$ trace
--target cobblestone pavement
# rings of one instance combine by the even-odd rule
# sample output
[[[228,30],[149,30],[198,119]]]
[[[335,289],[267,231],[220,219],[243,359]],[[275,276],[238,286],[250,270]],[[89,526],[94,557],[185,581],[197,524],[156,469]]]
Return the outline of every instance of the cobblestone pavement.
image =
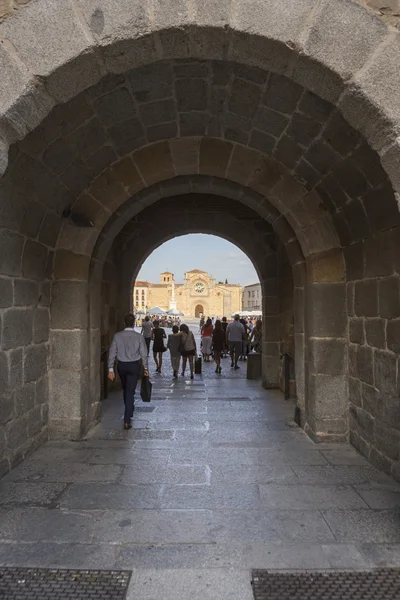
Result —
[[[377,566],[400,566],[400,486],[372,467],[347,445],[315,445],[292,421],[294,406],[277,392],[263,390],[258,382],[245,380],[245,367],[232,374],[229,359],[224,359],[224,374],[217,377],[213,363],[204,365],[204,376],[173,382],[167,356],[162,376],[153,376],[155,397],[149,406],[138,401],[132,431],[122,431],[122,397],[117,390],[104,404],[104,420],[81,442],[48,442],[0,482],[0,565],[96,569],[133,569],[129,600],[176,600],[251,600],[251,569],[361,569]]]

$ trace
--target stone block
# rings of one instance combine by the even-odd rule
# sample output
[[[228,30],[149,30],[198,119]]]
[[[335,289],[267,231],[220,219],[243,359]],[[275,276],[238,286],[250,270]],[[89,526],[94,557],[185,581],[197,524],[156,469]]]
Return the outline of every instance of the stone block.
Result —
[[[400,354],[400,319],[395,320],[389,320],[387,323],[387,345],[388,349]]]
[[[147,128],[146,133],[147,139],[149,143],[164,140],[168,140],[172,138],[176,138],[178,134],[178,128],[177,123],[178,122],[174,121],[169,123],[163,123]]]
[[[357,316],[374,317],[378,316],[378,284],[377,280],[369,280],[357,281],[355,284],[355,305],[354,303],[355,313]]]
[[[85,282],[65,281],[53,282],[52,291],[51,318],[51,325],[52,329],[81,329],[87,327],[88,321],[88,284]]]
[[[266,325],[266,330],[267,340],[264,340],[270,342],[278,342],[280,339],[280,321],[278,317],[274,316],[267,316],[264,318]]]
[[[400,224],[400,214],[397,202],[391,183],[388,181],[378,188],[368,192],[363,199],[364,208],[367,215],[369,225],[371,232],[379,232],[383,230],[391,228]]]
[[[156,101],[140,105],[139,110],[140,118],[145,126],[152,126],[159,123],[177,121],[176,103],[171,99]]]
[[[36,405],[47,405],[49,401],[49,386],[48,375],[46,375],[37,381],[36,386],[36,397],[35,399]]]
[[[350,430],[349,434],[349,438],[350,444],[364,456],[368,459],[370,451],[370,447],[369,445],[365,440],[352,430]]]
[[[46,266],[48,254],[47,248],[41,244],[27,239],[24,249],[22,260],[22,274],[29,279],[40,280],[46,277]]]
[[[362,391],[361,393],[362,385],[360,380],[353,377],[349,377],[349,402],[353,404],[358,407],[362,407]]]
[[[379,348],[384,349],[386,344],[385,321],[382,319],[366,319],[365,324],[366,340],[368,345],[375,348]],[[400,349],[400,343],[399,346]]]
[[[30,72],[42,79],[47,78],[46,85],[50,94],[58,100],[64,102],[92,84],[99,78],[99,69],[96,57],[92,52],[91,43],[79,21],[71,4],[56,5],[50,0],[44,0],[40,4],[30,3],[22,10],[15,13],[12,19],[8,19],[1,24],[0,35],[10,40],[15,50]],[[51,23],[46,35],[43,35],[43,22]]]
[[[364,319],[354,318],[349,320],[349,338],[351,343],[363,345],[365,343],[364,326]]]
[[[48,372],[48,354],[49,354],[47,345],[41,344],[42,345],[30,346],[25,350],[24,363],[24,382],[27,383],[38,380]]]
[[[276,144],[276,140],[270,135],[260,131],[254,130],[251,134],[249,144],[253,149],[259,150],[265,154],[272,154]]]
[[[60,216],[56,214],[50,213],[45,216],[45,217],[41,226],[38,239],[39,242],[47,246],[54,248],[56,244],[60,230],[61,230],[62,222]]]
[[[383,277],[392,275],[394,271],[394,259],[392,245],[392,239],[390,230],[378,234],[367,239],[364,244],[365,262],[365,269],[364,273],[366,278],[379,277]]]
[[[12,276],[19,276],[21,272],[21,262],[24,243],[24,238],[16,233],[2,229],[0,232],[0,273]]]
[[[75,330],[73,331],[52,331],[50,339],[51,345],[51,365],[53,369],[81,370],[87,366],[89,357],[87,341],[87,330]]]
[[[233,148],[232,143],[221,140],[208,139],[206,138],[201,141],[200,148],[200,160],[199,165],[200,173],[218,176],[225,179],[227,169]]]
[[[286,135],[284,135],[279,141],[274,152],[274,158],[290,169],[294,168],[298,162],[302,154],[302,149],[295,140]]]
[[[332,283],[344,281],[345,275],[345,271],[343,255],[341,251],[336,249],[332,249],[318,254],[314,254],[307,257],[308,279],[310,283],[318,282],[323,283]]]
[[[28,280],[20,279],[14,279],[14,306],[37,306],[39,293],[38,292],[38,286],[37,282]]]
[[[371,447],[368,459],[378,470],[386,473],[391,475],[392,470],[393,462],[375,448]]]
[[[261,378],[262,367],[261,354],[259,353],[250,353],[248,356],[247,371],[246,378],[252,380]]]
[[[3,348],[7,350],[13,348],[30,344],[32,340],[33,326],[33,310],[29,309],[10,309],[4,314],[3,321]]]
[[[89,275],[90,257],[82,254],[78,254],[65,250],[61,249],[55,252],[54,271],[54,279],[61,280],[76,280],[87,281]]]
[[[308,313],[309,332],[312,337],[344,337],[347,329],[346,302],[346,288],[345,284],[337,283],[324,283],[322,284],[309,284],[307,289],[308,297],[307,307]]]
[[[341,375],[346,371],[347,363],[347,345],[345,340],[310,338],[308,346],[309,356],[309,369],[312,374]]]
[[[354,315],[354,300],[355,292],[354,287],[355,287],[353,282],[349,282],[351,283],[347,283],[346,287],[347,297],[347,312],[349,317]]]
[[[396,375],[397,365],[397,357],[390,352],[380,350],[376,350],[374,354],[374,364],[375,386],[386,401],[388,397],[397,398],[397,402],[399,405],[399,414],[400,412],[400,404],[398,400],[397,373]]]
[[[39,286],[39,298],[38,298],[40,307],[41,306],[49,306],[50,304],[51,288],[51,283],[52,282],[49,281],[45,282],[41,282]]]
[[[375,441],[376,445],[380,451],[390,458],[394,460],[398,460],[400,452],[400,432],[396,429],[390,427],[384,424],[377,420],[375,423]]]
[[[49,412],[50,426],[53,421],[65,421],[66,424],[69,421],[82,419],[87,402],[88,384],[88,375],[87,370],[79,372],[75,372],[63,370],[52,369],[50,373],[50,393]]]
[[[12,306],[13,302],[13,290],[12,279],[0,278],[0,308],[7,308]]]
[[[8,442],[8,446],[9,450],[15,450],[23,445],[26,441],[28,437],[27,432],[27,419],[26,415],[22,415],[22,416],[14,420],[7,424],[6,429],[6,434]]]
[[[16,391],[15,396],[15,402],[16,416],[19,417],[25,414],[33,409],[35,402],[35,383],[31,383],[21,388]]]
[[[199,157],[200,139],[191,139],[189,138],[185,139],[179,138],[181,139],[173,139],[169,142],[173,164],[177,174],[182,175],[189,174],[193,174],[198,172]]]
[[[321,175],[327,175],[340,160],[339,155],[326,143],[320,139],[314,142],[309,148],[304,157],[305,161],[309,164]]]
[[[139,69],[135,68],[129,72],[127,76],[135,98],[140,103],[149,102],[173,96],[173,75],[172,62],[162,62],[143,67]],[[183,76],[193,76],[187,73]]]
[[[208,91],[206,81],[202,79],[184,78],[186,79],[177,79],[175,86],[177,103],[177,107],[180,112],[186,112],[200,110],[206,110],[207,106],[207,97]],[[173,108],[172,113],[172,120],[175,116],[175,112]],[[170,103],[172,101],[165,101]]]
[[[134,153],[132,157],[138,169],[147,185],[158,182],[164,179],[168,179],[175,176],[169,144],[167,141],[163,141],[142,149]]]
[[[391,277],[379,280],[378,294],[379,296],[379,308],[381,317],[391,319],[400,317],[400,279],[397,277]]]
[[[14,394],[10,393],[6,393],[4,394],[0,394],[0,425],[3,425],[11,421],[14,416],[15,410],[15,405]]]
[[[360,143],[361,139],[359,135],[342,117],[339,112],[334,112],[323,132],[323,137],[335,151],[343,157],[347,157]]]
[[[39,308],[34,311],[33,330],[33,340],[35,344],[38,344],[49,341],[49,310],[46,308]]]
[[[351,405],[350,404],[349,413],[349,425],[350,429],[354,431],[362,437],[368,440],[373,441],[374,437],[374,419],[366,412],[361,408],[357,408]]]
[[[316,421],[322,422],[326,420],[329,421],[333,419],[343,419],[348,407],[348,385],[347,376],[343,375],[326,375],[318,374],[309,376],[309,394],[311,402],[310,407],[310,411],[314,406],[314,417]],[[318,430],[322,430],[320,425]]]
[[[314,60],[324,65],[329,69],[336,73],[345,81],[351,78],[365,63],[366,57],[374,52],[387,33],[387,28],[380,20],[355,3],[349,3],[345,0],[338,0],[333,3],[329,2],[323,5],[316,15],[309,34],[305,44],[304,52]],[[354,32],[354,23],[358,24]]]
[[[378,419],[383,419],[383,404],[382,399],[378,391],[373,386],[362,383],[362,405],[363,409],[374,417]]]
[[[361,381],[370,385],[373,385],[374,381],[374,372],[373,351],[371,347],[365,346],[357,346],[356,365],[356,370],[357,376]]]
[[[0,352],[0,394],[3,394],[8,391],[9,383],[9,369],[7,356],[5,352]]]
[[[10,373],[9,380],[9,384],[11,389],[21,386],[23,382],[23,348],[17,348],[19,349],[12,350],[9,354]]]
[[[28,429],[28,436],[31,437],[37,435],[41,431],[42,427],[46,425],[46,420],[43,419],[42,406],[35,406],[28,415],[27,427]]]

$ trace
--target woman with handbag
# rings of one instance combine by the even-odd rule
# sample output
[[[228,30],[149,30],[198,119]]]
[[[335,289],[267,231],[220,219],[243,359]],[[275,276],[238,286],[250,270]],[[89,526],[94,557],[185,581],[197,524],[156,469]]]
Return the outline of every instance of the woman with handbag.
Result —
[[[154,328],[152,333],[153,345],[153,357],[157,367],[156,372],[161,374],[162,362],[162,358],[163,354],[167,349],[164,344],[164,340],[167,337],[164,329],[160,327],[159,321],[154,321]]]
[[[182,375],[184,377],[187,363],[188,359],[189,361],[191,377],[189,378],[194,379],[194,360],[196,356],[197,350],[196,342],[193,333],[189,330],[188,325],[182,324],[180,328],[181,334],[182,332],[180,350],[182,357]]]

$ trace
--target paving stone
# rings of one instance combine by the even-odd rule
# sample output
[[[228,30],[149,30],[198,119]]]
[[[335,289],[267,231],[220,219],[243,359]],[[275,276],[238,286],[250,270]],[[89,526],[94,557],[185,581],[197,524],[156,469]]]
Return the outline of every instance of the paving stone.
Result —
[[[238,511],[214,511],[214,530],[217,542],[224,542],[233,538],[237,541],[251,543],[276,541],[289,542],[325,542],[335,541],[332,532],[318,511],[290,510],[290,511],[271,509],[263,511],[249,509]]]
[[[61,493],[67,486],[63,483],[34,483],[20,482],[16,483],[10,482],[0,482],[0,505],[32,505],[43,506],[50,505]]]
[[[93,539],[100,542],[146,544],[188,544],[193,543],[197,544],[212,543],[216,540],[212,533],[213,523],[212,511],[203,510],[176,510],[172,511],[164,510],[138,510],[134,509],[129,511],[106,511],[98,525]]]
[[[90,465],[79,463],[73,463],[57,464],[32,460],[27,460],[7,475],[5,481],[29,481],[33,482],[37,481],[50,482],[103,482],[108,481],[112,482],[116,481],[121,472],[121,468],[113,465]]]
[[[359,496],[352,488],[343,486],[299,485],[291,485],[289,489],[286,485],[267,484],[269,485],[259,485],[262,505],[268,509],[276,509],[299,510],[316,509],[320,510],[333,508],[338,509],[349,509],[366,508],[366,505]]]
[[[83,569],[90,569],[94,570],[103,569],[113,569],[115,564],[115,547],[110,545],[89,544],[75,543],[23,543],[21,542],[17,544],[9,543],[0,543],[0,563],[5,566],[39,567],[46,568]]]
[[[374,565],[382,567],[400,567],[400,544],[389,544],[367,543],[360,543],[358,546],[366,559]]]
[[[124,484],[145,484],[147,485],[152,483],[176,485],[205,485],[209,483],[210,476],[207,466],[175,465],[167,468],[164,466],[154,466],[151,462],[149,466],[145,461],[142,465],[138,465],[138,467],[127,467],[124,472],[120,482]]]
[[[134,484],[130,485],[126,485],[98,483],[75,483],[64,493],[60,503],[61,508],[87,510],[121,510],[125,509],[127,510],[145,508],[149,509],[158,507],[159,502],[159,495],[161,488],[159,485],[148,485],[142,486]]]
[[[70,512],[51,510],[39,508],[25,508],[17,508],[7,511],[0,520],[0,540],[13,540],[19,542],[23,541],[30,542],[35,542],[39,539],[43,542],[90,542],[99,513],[93,513],[87,512],[83,515],[75,512]]]
[[[339,466],[328,466],[324,467],[316,466],[294,466],[293,469],[302,484],[321,485],[350,485],[375,482],[378,483],[383,483],[390,480],[387,476],[370,466],[354,466],[343,465]]]
[[[244,509],[250,506],[256,509],[260,507],[260,500],[258,486],[251,484],[244,485],[239,484],[218,486],[217,484],[209,486],[165,486],[161,500],[161,507],[167,509],[198,509]]]
[[[399,511],[344,510],[332,510],[323,512],[323,515],[338,541],[343,542],[347,541],[354,542],[360,542],[369,541],[378,543],[393,542],[400,542],[399,515]]]

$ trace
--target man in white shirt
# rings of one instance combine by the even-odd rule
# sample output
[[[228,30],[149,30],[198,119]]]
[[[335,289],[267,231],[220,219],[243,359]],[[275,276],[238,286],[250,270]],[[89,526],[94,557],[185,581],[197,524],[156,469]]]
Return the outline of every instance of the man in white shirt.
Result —
[[[240,356],[242,352],[242,343],[245,336],[245,329],[242,323],[240,323],[240,316],[236,314],[233,322],[229,323],[226,330],[226,340],[230,350],[231,360],[231,368],[239,369],[238,362]]]
[[[127,314],[124,319],[126,327],[123,331],[116,333],[111,344],[109,355],[109,372],[108,376],[111,381],[115,380],[114,364],[117,358],[117,370],[122,382],[125,406],[124,423],[124,429],[132,429],[131,421],[134,410],[134,400],[136,388],[140,375],[142,363],[144,368],[144,375],[148,375],[148,355],[146,343],[144,337],[134,330],[135,318],[133,314]]]
[[[153,325],[151,321],[150,320],[149,316],[146,316],[144,322],[143,320],[141,332],[145,340],[147,347],[148,353],[149,355],[150,349],[150,344],[152,336]]]

